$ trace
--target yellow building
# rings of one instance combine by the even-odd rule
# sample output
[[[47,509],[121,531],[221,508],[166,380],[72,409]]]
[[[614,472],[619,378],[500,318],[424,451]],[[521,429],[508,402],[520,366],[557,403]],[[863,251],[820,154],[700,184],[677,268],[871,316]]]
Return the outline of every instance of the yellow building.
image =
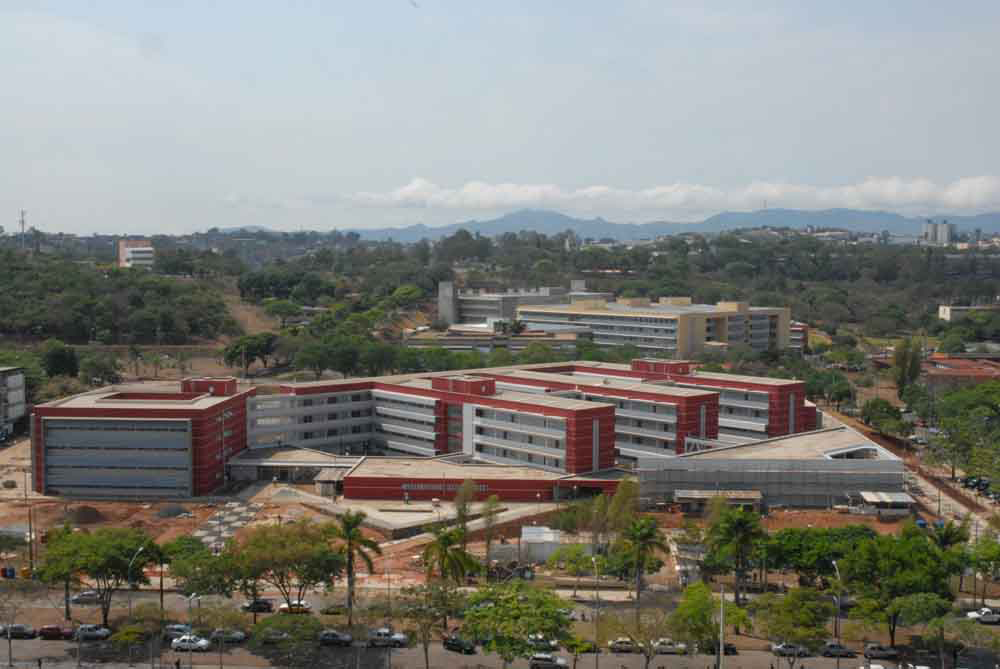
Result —
[[[614,302],[586,299],[573,300],[570,304],[520,306],[517,310],[518,318],[530,326],[551,324],[580,325],[592,328],[594,343],[600,345],[633,345],[643,350],[665,353],[673,357],[684,358],[706,351],[723,350],[732,345],[746,345],[754,350],[783,349],[789,347],[790,331],[790,309],[786,307],[752,307],[746,302],[720,302],[714,305],[693,304],[690,297],[662,297],[655,303],[646,298],[619,298]]]

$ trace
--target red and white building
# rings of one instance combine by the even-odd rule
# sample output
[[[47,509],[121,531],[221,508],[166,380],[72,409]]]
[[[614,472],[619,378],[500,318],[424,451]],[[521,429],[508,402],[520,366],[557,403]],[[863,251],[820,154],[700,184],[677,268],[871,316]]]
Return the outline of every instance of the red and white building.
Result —
[[[42,493],[95,498],[100,497],[184,497],[208,494],[225,484],[225,463],[233,455],[246,448],[246,401],[255,394],[255,388],[239,389],[234,378],[220,379],[184,379],[179,392],[146,392],[130,389],[103,389],[35,406],[31,417],[33,478],[34,489]]]
[[[816,430],[817,408],[805,401],[802,381],[697,372],[689,362],[639,358],[626,365],[581,361],[285,384],[258,394],[254,388],[238,389],[235,380],[187,379],[180,393],[147,393],[107,389],[37,406],[32,420],[37,491],[78,495],[202,495],[225,483],[225,463],[240,450],[263,453],[292,449],[387,457],[369,457],[344,478],[344,494],[368,497],[376,490],[393,498],[437,496],[466,478],[481,479],[482,486],[502,489],[508,499],[535,496],[551,499],[557,487],[614,487],[616,478],[601,474],[651,458],[671,458],[684,453]],[[462,467],[465,475],[430,476],[428,481],[398,475],[402,462],[428,459],[427,467]],[[528,479],[516,472],[535,471],[531,485],[510,483]],[[409,479],[426,487],[402,488]]]

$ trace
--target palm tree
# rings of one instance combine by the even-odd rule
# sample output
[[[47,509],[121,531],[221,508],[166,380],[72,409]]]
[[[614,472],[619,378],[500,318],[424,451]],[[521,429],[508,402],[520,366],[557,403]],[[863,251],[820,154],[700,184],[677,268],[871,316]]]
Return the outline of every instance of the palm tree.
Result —
[[[967,520],[960,524],[950,521],[945,524],[937,524],[929,529],[929,537],[939,550],[943,552],[949,550],[954,546],[963,544],[969,541],[970,535]]]
[[[453,580],[457,584],[462,584],[467,574],[477,573],[480,564],[462,547],[463,539],[463,533],[460,528],[437,528],[432,530],[434,538],[424,549],[422,556],[429,579],[436,570],[442,580]]]
[[[337,516],[337,521],[331,525],[330,533],[332,538],[340,541],[346,562],[345,569],[348,587],[347,601],[348,617],[348,626],[353,625],[353,613],[355,582],[356,561],[361,559],[370,574],[374,571],[370,552],[381,556],[381,549],[376,541],[363,535],[361,527],[366,515],[363,511],[352,512],[348,511]]]
[[[639,518],[632,521],[630,525],[625,528],[622,535],[626,548],[634,554],[636,575],[636,618],[637,624],[639,619],[640,596],[643,571],[649,557],[654,551],[669,552],[664,535],[658,527],[654,519],[648,518]]]
[[[718,556],[730,558],[735,578],[734,596],[736,605],[741,604],[741,584],[745,578],[750,559],[757,543],[767,535],[760,525],[760,517],[755,513],[738,509],[726,509],[709,531],[709,549]]]

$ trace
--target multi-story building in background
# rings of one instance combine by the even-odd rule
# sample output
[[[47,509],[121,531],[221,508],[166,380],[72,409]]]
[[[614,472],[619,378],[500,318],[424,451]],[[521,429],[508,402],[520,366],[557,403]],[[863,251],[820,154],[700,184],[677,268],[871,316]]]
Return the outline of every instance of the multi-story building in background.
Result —
[[[805,323],[797,321],[791,321],[789,327],[789,343],[788,348],[796,351],[800,353],[805,351],[808,347],[810,327]]]
[[[956,226],[952,223],[945,221],[936,222],[929,219],[924,223],[921,238],[922,242],[929,245],[937,245],[946,246],[952,244],[956,236]]]
[[[731,346],[745,345],[756,351],[788,348],[790,341],[790,309],[783,307],[751,307],[747,302],[720,302],[714,305],[693,304],[690,297],[662,297],[655,304],[647,298],[620,298],[615,302],[587,299],[578,299],[569,304],[518,306],[517,317],[531,327],[542,327],[554,325],[582,325],[592,328],[594,344],[613,346],[632,345],[645,352],[659,353],[669,357],[685,358],[709,351],[722,351]]]
[[[117,266],[120,268],[135,268],[152,269],[154,262],[155,252],[151,242],[145,239],[119,239],[117,242]]]
[[[513,320],[517,315],[518,306],[525,305],[564,304],[575,298],[612,299],[612,294],[587,291],[584,280],[573,280],[569,291],[564,287],[541,287],[530,289],[513,289],[502,291],[476,290],[458,290],[452,282],[440,282],[438,289],[438,319],[449,325],[460,323],[484,323],[497,320]]]
[[[0,441],[6,438],[14,432],[15,424],[26,414],[26,391],[24,374],[22,369],[17,367],[0,367]]]

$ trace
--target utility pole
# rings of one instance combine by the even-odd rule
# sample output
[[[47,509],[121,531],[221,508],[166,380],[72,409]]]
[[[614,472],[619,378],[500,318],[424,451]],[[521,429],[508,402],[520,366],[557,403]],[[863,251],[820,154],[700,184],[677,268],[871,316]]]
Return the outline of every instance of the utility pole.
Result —
[[[19,222],[21,231],[21,248],[23,251],[26,247],[25,227],[26,225],[26,210],[21,209]]]
[[[34,572],[34,539],[32,513],[31,507],[28,495],[28,490],[29,480],[28,476],[29,472],[27,467],[23,470],[24,476],[24,500],[27,513],[28,529],[27,537],[29,552],[29,567],[32,573]]]

